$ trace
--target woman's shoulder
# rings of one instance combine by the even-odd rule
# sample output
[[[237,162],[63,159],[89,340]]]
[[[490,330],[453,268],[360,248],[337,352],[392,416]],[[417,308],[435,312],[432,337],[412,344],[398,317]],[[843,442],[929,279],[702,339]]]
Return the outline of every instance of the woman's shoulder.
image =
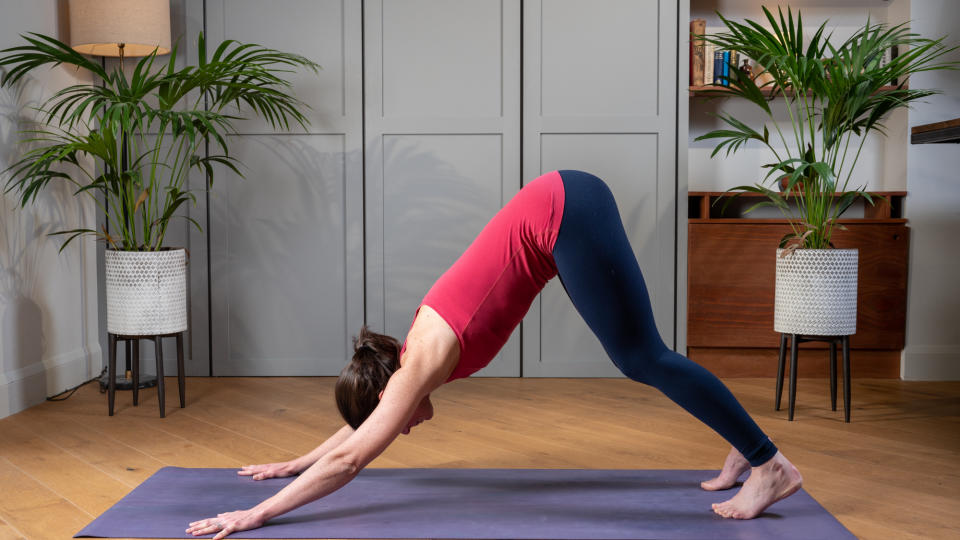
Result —
[[[401,368],[414,365],[442,375],[444,381],[453,372],[459,361],[461,346],[460,339],[453,329],[433,307],[425,304],[418,309],[415,319],[406,339],[405,348],[400,360]]]

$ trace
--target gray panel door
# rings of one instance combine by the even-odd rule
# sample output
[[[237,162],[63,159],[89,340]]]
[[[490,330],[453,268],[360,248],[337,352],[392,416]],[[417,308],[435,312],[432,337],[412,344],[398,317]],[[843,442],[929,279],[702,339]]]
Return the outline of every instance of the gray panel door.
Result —
[[[404,338],[418,304],[433,282],[454,262],[493,215],[520,189],[520,0],[414,0],[402,2],[375,0],[365,2],[366,172],[367,303],[366,319],[372,328]],[[519,340],[516,332],[499,356],[480,375],[519,376]]]
[[[579,169],[598,175],[609,184],[617,200],[620,213],[649,288],[658,327],[668,346],[674,342],[674,265],[676,182],[675,162],[677,78],[673,52],[676,46],[676,0],[527,0],[524,4],[524,129],[523,164],[525,180],[556,169]],[[533,306],[524,323],[523,376],[619,376],[619,371],[608,359],[601,345],[574,309],[558,280],[553,280]]]
[[[231,153],[245,164],[243,179],[221,170],[210,196],[210,253],[211,334],[214,375],[336,375],[348,359],[349,334],[363,321],[362,184],[362,52],[361,3],[344,0],[207,0],[206,19],[210,43],[233,38],[302,54],[323,66],[319,75],[304,71],[290,75],[295,93],[312,108],[306,112],[311,124],[306,132],[299,128],[283,133],[273,131],[265,121],[256,120],[239,123],[239,133],[230,137]]]

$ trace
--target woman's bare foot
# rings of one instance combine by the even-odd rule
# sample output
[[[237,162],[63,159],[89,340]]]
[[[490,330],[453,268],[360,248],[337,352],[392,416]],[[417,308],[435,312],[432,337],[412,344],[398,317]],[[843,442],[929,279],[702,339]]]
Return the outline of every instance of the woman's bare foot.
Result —
[[[759,515],[769,506],[795,493],[802,486],[802,476],[793,464],[779,452],[774,457],[759,467],[754,467],[750,475],[738,493],[732,498],[721,503],[716,503],[712,505],[714,512],[726,518],[743,519],[751,519]]]
[[[737,449],[731,448],[723,466],[721,473],[715,478],[707,481],[701,482],[701,487],[705,490],[711,491],[724,490],[728,489],[736,485],[737,481],[741,474],[750,469],[749,463]]]

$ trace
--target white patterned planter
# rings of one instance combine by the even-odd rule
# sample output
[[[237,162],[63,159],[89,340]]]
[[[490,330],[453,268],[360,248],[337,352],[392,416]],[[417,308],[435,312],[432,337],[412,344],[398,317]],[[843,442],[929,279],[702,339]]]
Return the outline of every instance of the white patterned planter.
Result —
[[[785,257],[781,257],[783,250],[778,248],[776,262],[776,281],[774,330],[780,333],[825,336],[836,336],[851,335],[856,332],[858,249],[798,249]]]
[[[157,251],[124,251],[108,249],[105,255],[106,275],[107,327],[109,333],[125,335],[158,335],[178,332],[187,330],[186,281],[186,252],[183,248]]]

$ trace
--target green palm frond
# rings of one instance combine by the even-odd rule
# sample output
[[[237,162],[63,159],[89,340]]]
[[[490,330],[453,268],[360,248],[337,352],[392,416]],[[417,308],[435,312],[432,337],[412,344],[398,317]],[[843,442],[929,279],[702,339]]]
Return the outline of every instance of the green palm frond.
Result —
[[[196,64],[176,69],[177,44],[165,63],[158,60],[156,52],[139,59],[129,76],[119,68],[108,71],[55,38],[33,33],[22,36],[26,44],[0,51],[0,85],[15,85],[33,70],[45,66],[69,65],[92,72],[101,84],[77,84],[62,89],[50,96],[38,109],[45,128],[24,133],[24,153],[6,172],[10,175],[3,191],[18,191],[21,205],[27,206],[54,180],[73,183],[76,195],[91,194],[116,235],[88,229],[76,229],[54,233],[68,235],[63,247],[80,235],[91,234],[123,249],[160,249],[170,220],[185,203],[197,204],[195,195],[185,188],[188,171],[195,169],[202,171],[211,187],[218,166],[241,175],[241,164],[229,154],[228,135],[235,133],[234,122],[250,115],[266,119],[274,129],[306,128],[309,119],[301,112],[309,107],[293,95],[289,75],[301,69],[316,73],[321,67],[303,56],[230,40],[223,41],[208,57],[205,35],[199,34]],[[109,203],[109,212],[97,201],[97,192]],[[197,221],[185,218],[199,228]]]

